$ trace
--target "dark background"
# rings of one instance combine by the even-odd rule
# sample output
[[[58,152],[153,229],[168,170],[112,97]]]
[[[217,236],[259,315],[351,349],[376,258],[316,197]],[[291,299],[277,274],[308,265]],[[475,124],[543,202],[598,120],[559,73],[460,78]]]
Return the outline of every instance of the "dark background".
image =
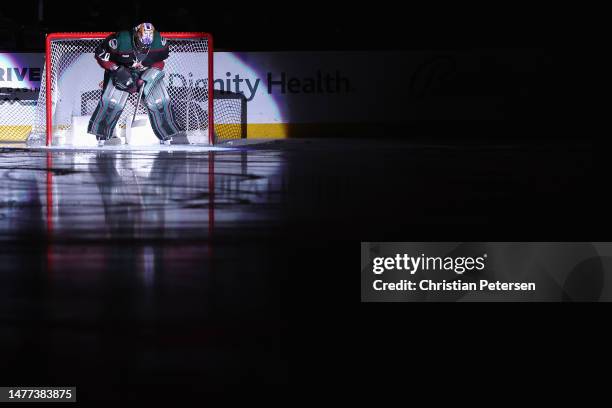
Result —
[[[162,31],[204,31],[214,33],[218,48],[234,50],[324,50],[347,49],[369,50],[384,49],[462,49],[476,47],[558,47],[569,51],[585,32],[580,23],[578,11],[519,3],[492,5],[462,3],[458,5],[424,2],[399,2],[385,1],[373,3],[325,2],[210,2],[186,0],[177,3],[163,2],[113,2],[100,0],[52,2],[48,0],[26,0],[2,5],[0,12],[4,30],[17,29],[16,49],[42,49],[42,40],[28,39],[22,31],[113,31],[133,26],[142,21],[149,21]]]

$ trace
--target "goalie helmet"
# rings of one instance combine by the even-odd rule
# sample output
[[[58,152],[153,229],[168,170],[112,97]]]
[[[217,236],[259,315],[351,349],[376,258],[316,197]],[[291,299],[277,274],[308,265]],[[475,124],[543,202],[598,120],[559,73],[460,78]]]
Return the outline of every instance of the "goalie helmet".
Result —
[[[137,49],[140,51],[148,50],[153,42],[155,30],[154,26],[150,23],[142,23],[134,28],[134,43]]]

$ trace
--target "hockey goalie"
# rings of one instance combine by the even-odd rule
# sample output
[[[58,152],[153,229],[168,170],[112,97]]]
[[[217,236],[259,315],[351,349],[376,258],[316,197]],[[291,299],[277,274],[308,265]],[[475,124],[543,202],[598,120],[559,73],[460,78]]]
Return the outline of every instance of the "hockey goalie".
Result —
[[[105,69],[102,96],[89,122],[88,133],[96,135],[98,146],[102,146],[113,137],[113,131],[121,115],[130,94],[140,93],[147,108],[151,127],[161,144],[171,144],[172,138],[181,132],[177,125],[170,106],[170,99],[164,83],[164,61],[169,55],[169,48],[165,40],[151,23],[142,23],[130,31],[120,31],[109,36],[96,48],[95,57],[100,66]]]

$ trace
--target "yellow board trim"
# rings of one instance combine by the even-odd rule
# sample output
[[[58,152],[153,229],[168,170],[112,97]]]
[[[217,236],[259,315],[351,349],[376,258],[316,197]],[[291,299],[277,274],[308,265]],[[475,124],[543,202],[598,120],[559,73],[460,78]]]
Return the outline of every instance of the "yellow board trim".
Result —
[[[13,142],[25,142],[28,136],[31,131],[32,126],[28,125],[0,125],[0,141]]]
[[[263,124],[247,124],[247,132],[248,138],[267,139],[280,139],[287,138],[287,124],[281,123],[265,123]],[[11,142],[25,142],[31,130],[31,126],[25,125],[0,125],[0,141]],[[220,126],[231,128],[233,125],[225,125],[221,124]],[[238,132],[237,131],[235,132],[230,132],[230,134]]]
[[[265,124],[247,124],[247,138],[255,138],[259,139],[263,138],[276,139],[282,139],[288,137],[287,132],[287,124],[281,123],[275,123]]]

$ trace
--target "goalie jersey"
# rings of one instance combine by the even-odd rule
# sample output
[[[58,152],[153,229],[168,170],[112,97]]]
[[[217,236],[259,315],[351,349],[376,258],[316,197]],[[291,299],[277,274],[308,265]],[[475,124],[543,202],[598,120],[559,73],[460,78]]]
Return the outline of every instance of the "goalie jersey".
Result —
[[[169,48],[166,39],[159,34],[159,32],[155,31],[153,42],[148,50],[140,51],[135,46],[132,32],[128,31],[120,31],[109,36],[95,49],[95,57],[100,66],[107,71],[113,70],[118,66],[123,66],[135,70],[141,71],[147,68],[152,67],[159,69],[164,69],[164,61],[169,55]]]

